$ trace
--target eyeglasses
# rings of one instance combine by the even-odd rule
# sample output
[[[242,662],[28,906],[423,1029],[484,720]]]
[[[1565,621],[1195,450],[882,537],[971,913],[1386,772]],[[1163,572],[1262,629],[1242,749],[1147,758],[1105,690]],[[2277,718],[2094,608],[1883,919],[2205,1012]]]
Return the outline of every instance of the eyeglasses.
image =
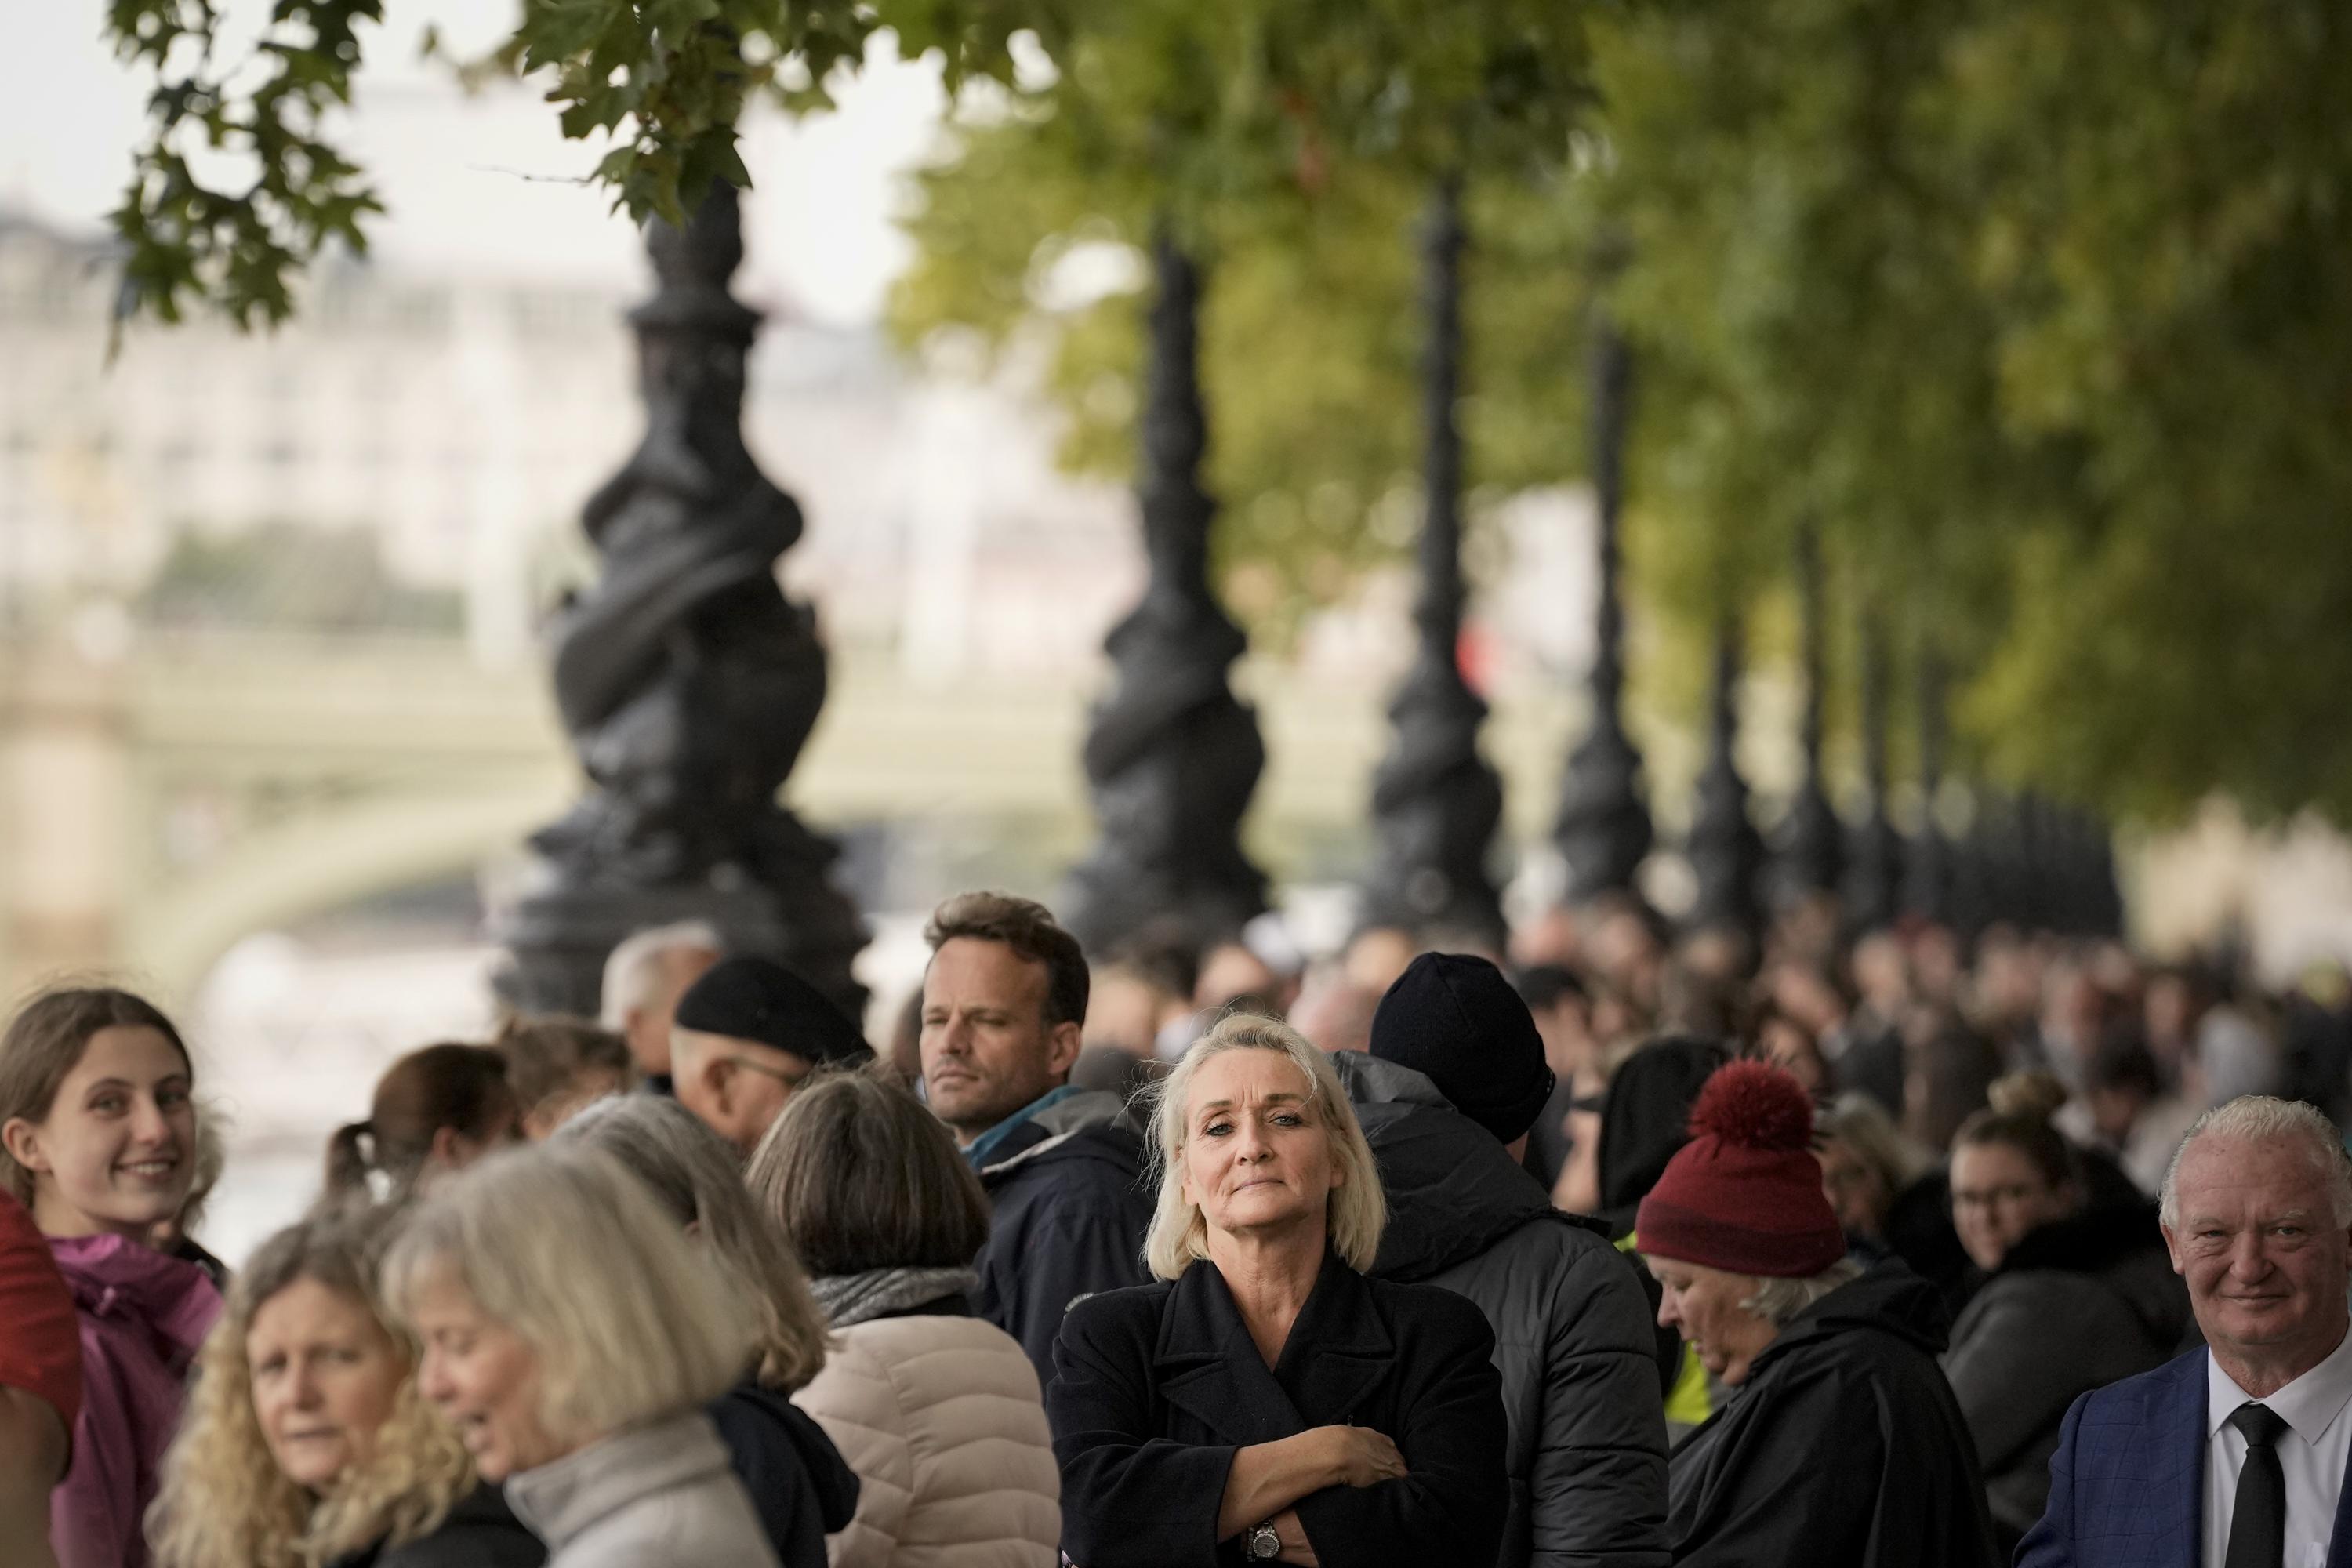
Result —
[[[1951,1193],[1951,1201],[1955,1211],[2012,1206],[2042,1194],[2044,1188],[2019,1184],[2011,1184],[1978,1191],[1955,1189]]]
[[[790,1089],[796,1089],[805,1084],[811,1075],[807,1072],[797,1073],[776,1068],[746,1056],[732,1055],[722,1058],[739,1066],[777,1079]]]

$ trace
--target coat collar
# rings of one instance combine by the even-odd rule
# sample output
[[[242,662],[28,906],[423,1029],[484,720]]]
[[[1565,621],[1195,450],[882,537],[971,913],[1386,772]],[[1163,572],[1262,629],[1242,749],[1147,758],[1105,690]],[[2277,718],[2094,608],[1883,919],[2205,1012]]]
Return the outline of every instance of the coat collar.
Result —
[[[145,1333],[155,1344],[159,1355],[176,1373],[190,1364],[222,1310],[222,1297],[200,1265],[153,1249],[115,1234],[88,1237],[49,1238],[51,1252],[80,1312],[96,1320],[119,1321]]]
[[[536,1468],[513,1474],[505,1482],[506,1500],[519,1520],[555,1552],[604,1519],[650,1495],[729,1471],[729,1453],[709,1417],[696,1411],[609,1436]]]
[[[1196,1260],[1177,1281],[1162,1318],[1153,1360],[1162,1396],[1239,1446],[1272,1441],[1317,1426],[1344,1423],[1380,1381],[1380,1370],[1395,1360],[1395,1344],[1362,1277],[1327,1249],[1318,1275],[1274,1368],[1268,1369],[1250,1337],[1225,1280],[1214,1263]]]

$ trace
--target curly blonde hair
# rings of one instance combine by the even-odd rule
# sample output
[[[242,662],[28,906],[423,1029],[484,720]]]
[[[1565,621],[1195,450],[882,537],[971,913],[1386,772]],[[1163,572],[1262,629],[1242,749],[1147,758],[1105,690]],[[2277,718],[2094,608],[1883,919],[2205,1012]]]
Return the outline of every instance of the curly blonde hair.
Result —
[[[315,1495],[285,1477],[270,1453],[253,1405],[247,1341],[255,1316],[268,1300],[307,1279],[365,1304],[400,1346],[413,1373],[415,1347],[384,1313],[378,1289],[378,1263],[394,1216],[383,1209],[344,1209],[306,1219],[266,1241],[231,1287],[221,1317],[205,1342],[182,1426],[164,1460],[161,1487],[146,1523],[160,1568],[310,1568],[382,1541],[395,1546],[429,1534],[476,1483],[471,1463],[457,1437],[423,1401],[412,1374],[404,1379],[367,1463],[342,1477],[325,1495]]]

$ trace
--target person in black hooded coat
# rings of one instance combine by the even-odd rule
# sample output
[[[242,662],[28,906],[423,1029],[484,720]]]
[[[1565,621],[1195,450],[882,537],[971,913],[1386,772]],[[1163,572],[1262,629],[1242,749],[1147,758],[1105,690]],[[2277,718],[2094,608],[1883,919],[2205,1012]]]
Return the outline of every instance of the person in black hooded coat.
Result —
[[[1664,1289],[1659,1321],[1681,1326],[1704,1364],[1733,1392],[1670,1456],[1668,1530],[1675,1564],[1723,1568],[1989,1568],[1996,1553],[1975,1447],[1956,1400],[1937,1363],[1948,1321],[1936,1290],[1895,1260],[1864,1271],[1851,1260],[1811,1149],[1812,1113],[1809,1097],[1786,1072],[1759,1061],[1735,1060],[1713,1074],[1691,1110],[1692,1142],[1675,1155],[1636,1214],[1641,1246]]]
[[[1648,1301],[1632,1260],[1610,1246],[1599,1225],[1559,1213],[1492,1132],[1456,1110],[1423,1074],[1359,1052],[1331,1056],[1379,1163],[1391,1214],[1371,1273],[1375,1279],[1439,1285],[1476,1303],[1495,1331],[1508,1428],[1509,1510],[1499,1562],[1503,1566],[1664,1568],[1665,1468],[1661,1373]]]
[[[1945,1342],[1946,1314],[1935,1289],[1891,1260],[1840,1287],[1800,1312],[1750,1363],[1745,1383],[1711,1419],[1684,1440],[1672,1457],[1669,1526],[1676,1565],[1752,1568],[1985,1568],[1997,1560],[1979,1471],[1965,1422],[1934,1358]]]

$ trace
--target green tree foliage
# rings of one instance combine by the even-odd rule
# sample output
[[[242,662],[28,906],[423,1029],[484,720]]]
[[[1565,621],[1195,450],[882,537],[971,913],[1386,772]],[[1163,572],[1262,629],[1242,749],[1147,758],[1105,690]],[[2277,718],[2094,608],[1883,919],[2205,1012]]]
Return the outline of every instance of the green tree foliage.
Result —
[[[282,321],[293,310],[291,282],[324,247],[337,241],[362,253],[367,216],[383,210],[362,171],[330,138],[334,108],[349,104],[369,25],[383,22],[383,0],[276,0],[257,38],[226,38],[221,0],[109,0],[105,31],[125,60],[158,77],[131,184],[111,221],[129,249],[118,314],[179,321],[184,299],[212,304],[242,327]],[[1012,35],[1024,28],[1058,38],[1057,6],[1022,0],[522,0],[514,33],[469,75],[510,71],[544,83],[564,136],[607,147],[592,176],[635,222],[657,215],[679,224],[716,180],[750,183],[736,149],[738,123],[748,104],[764,96],[797,111],[830,106],[829,86],[859,65],[871,35],[889,28],[908,58],[939,49],[952,89],[971,73],[1010,76]]]
[[[499,62],[546,82],[566,132],[604,145],[598,176],[633,216],[677,212],[711,179],[736,178],[735,118],[760,93],[811,106],[880,26],[1006,88],[970,101],[910,222],[920,255],[892,297],[892,324],[912,344],[958,334],[1042,364],[1076,468],[1129,473],[1145,237],[1169,219],[1208,268],[1203,343],[1227,582],[1259,622],[1324,598],[1410,537],[1420,437],[1413,372],[1422,335],[1409,230],[1435,174],[1466,170],[1471,199],[1469,459],[1489,497],[1581,471],[1584,335],[1597,299],[1635,342],[1640,372],[1630,550],[1637,593],[1676,648],[1699,649],[1720,611],[1777,595],[1797,525],[1820,524],[1842,603],[1880,605],[1906,651],[1933,643],[1961,674],[1962,757],[2000,778],[2120,811],[2162,817],[2220,788],[2260,812],[2317,805],[2352,821],[2352,749],[2336,714],[2352,678],[2352,8],[2330,0],[1118,0],[1082,9],[1030,0],[529,0]],[[123,309],[174,317],[194,298],[244,320],[282,317],[290,279],[322,244],[361,244],[374,198],[323,128],[349,90],[378,0],[278,0],[256,60],[224,67],[215,0],[110,0],[109,28],[127,57],[162,79],[119,226],[130,247]],[[1045,45],[1051,79],[1012,87],[1011,40],[1026,27]],[[1128,283],[1082,298],[1069,287],[1088,262],[1126,257]]]
[[[2352,811],[2352,763],[2333,712],[2351,674],[2352,458],[2343,437],[2352,405],[2352,129],[2340,105],[2352,64],[2352,15],[2319,0],[2282,0],[2243,7],[2043,0],[1786,0],[1638,9],[1598,35],[1595,63],[1615,160],[1611,196],[1633,246],[1620,303],[1674,391],[1644,405],[1647,479],[1668,498],[1681,571],[1735,592],[1775,569],[1798,516],[1820,516],[1851,584],[1877,594],[1908,637],[1932,636],[1970,672],[1962,733],[1994,773],[2118,811],[2165,817],[2222,788],[2257,809]]]
[[[1145,291],[1143,255],[1152,224],[1171,216],[1206,272],[1202,353],[1211,418],[1210,484],[1229,502],[1216,545],[1235,605],[1265,631],[1343,592],[1367,563],[1391,557],[1411,542],[1423,434],[1415,370],[1424,336],[1412,233],[1438,174],[1468,166],[1470,394],[1463,412],[1473,481],[1491,495],[1572,476],[1580,463],[1579,342],[1589,271],[1575,264],[1581,223],[1567,171],[1585,100],[1581,24],[1566,9],[1531,0],[1484,0],[1451,8],[1438,29],[1419,3],[1185,5],[1150,0],[1088,21],[1049,83],[967,110],[944,159],[923,174],[909,226],[919,255],[891,295],[891,325],[909,346],[957,332],[1034,359],[1066,426],[1062,455],[1072,468],[1112,479],[1129,475]],[[1068,275],[1108,258],[1125,258],[1126,286],[1072,300]]]

